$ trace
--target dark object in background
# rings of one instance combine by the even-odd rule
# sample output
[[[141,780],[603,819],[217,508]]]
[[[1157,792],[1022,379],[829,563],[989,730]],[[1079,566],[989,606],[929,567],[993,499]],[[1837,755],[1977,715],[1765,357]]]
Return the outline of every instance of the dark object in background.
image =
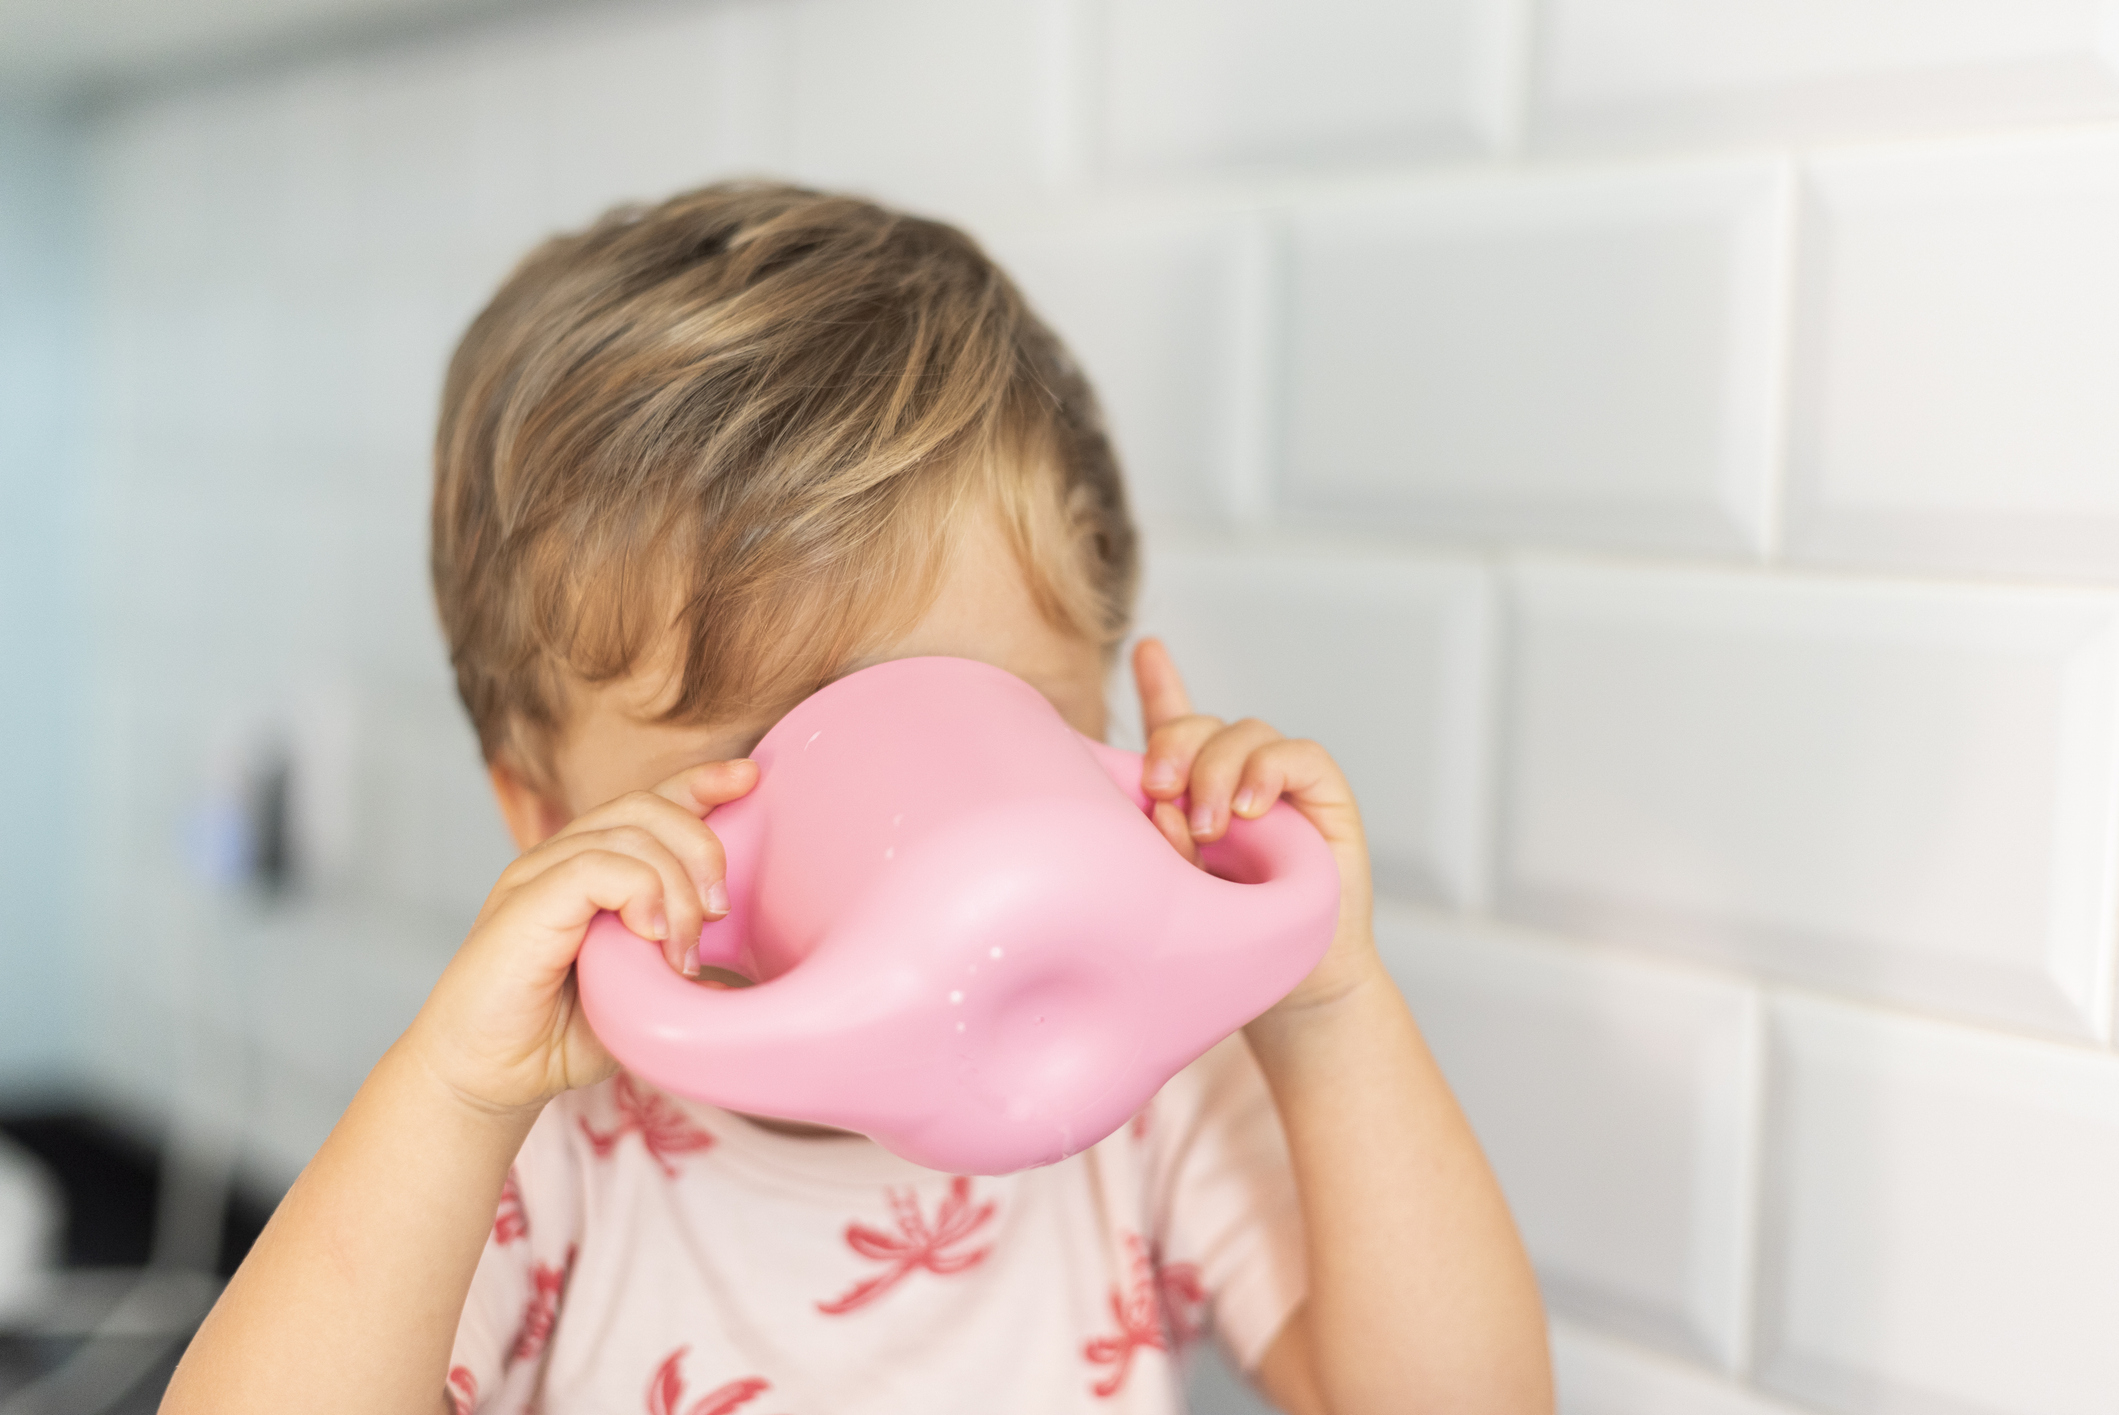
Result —
[[[251,814],[254,825],[252,880],[268,897],[284,894],[292,879],[295,862],[291,839],[290,798],[292,783],[292,764],[284,750],[277,747],[260,767],[252,788]]]
[[[67,1270],[143,1267],[151,1255],[160,1165],[159,1150],[83,1109],[56,1110],[0,1117],[0,1131],[44,1162],[63,1192],[66,1208],[61,1258]],[[67,1359],[82,1343],[82,1337],[0,1333],[0,1402]],[[217,1271],[223,1278],[232,1274],[269,1218],[278,1199],[238,1185],[226,1206]],[[108,1415],[153,1415],[184,1346],[156,1337],[139,1340],[169,1347],[117,1404],[105,1408]]]

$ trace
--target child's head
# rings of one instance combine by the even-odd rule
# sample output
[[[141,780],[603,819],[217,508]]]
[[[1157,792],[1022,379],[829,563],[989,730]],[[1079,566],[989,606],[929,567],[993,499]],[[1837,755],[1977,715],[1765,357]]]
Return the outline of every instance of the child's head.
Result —
[[[859,201],[770,184],[726,184],[611,214],[585,232],[548,241],[520,265],[468,330],[448,370],[438,436],[431,570],[460,688],[489,762],[570,814],[699,760],[741,753],[791,703],[862,662],[926,651],[985,658],[1035,681],[1084,730],[1101,730],[1101,673],[1130,616],[1137,550],[1117,468],[1087,381],[1001,271],[960,232]]]

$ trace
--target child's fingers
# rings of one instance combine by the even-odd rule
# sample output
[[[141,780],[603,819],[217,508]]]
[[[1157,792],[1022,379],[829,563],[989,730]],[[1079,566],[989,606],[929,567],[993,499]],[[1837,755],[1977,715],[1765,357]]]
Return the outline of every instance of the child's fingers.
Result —
[[[727,912],[725,851],[718,837],[696,812],[658,792],[631,792],[577,818],[554,838],[554,842],[625,826],[646,830],[683,863],[699,904],[707,917],[717,918]]]
[[[1199,865],[1199,852],[1192,838],[1184,815],[1173,803],[1158,800],[1151,811],[1151,819],[1163,836],[1192,864]]]
[[[1280,732],[1258,719],[1244,719],[1214,734],[1202,747],[1193,762],[1189,782],[1190,830],[1195,841],[1210,841],[1220,838],[1227,828],[1232,801],[1247,760],[1264,747],[1282,740]]]
[[[1244,761],[1232,804],[1233,813],[1250,819],[1262,815],[1284,794],[1331,840],[1359,827],[1358,809],[1350,787],[1337,763],[1321,745],[1304,739],[1282,739],[1258,748]]]
[[[756,785],[759,775],[758,763],[746,757],[696,765],[674,775],[655,787],[654,792],[697,815],[745,795]]]
[[[548,882],[562,889],[579,874],[583,858],[609,856],[632,859],[648,871],[620,903],[605,902],[600,894],[594,907],[582,908],[578,900],[560,907],[548,903],[546,916],[567,927],[583,928],[598,909],[613,909],[634,933],[658,943],[672,967],[681,971],[685,953],[696,940],[707,916],[689,865],[672,851],[656,831],[632,823],[616,823],[601,829],[579,831],[553,838],[535,852],[544,857],[542,870],[516,892],[549,902]],[[608,893],[604,875],[591,875],[591,879]]]
[[[1198,752],[1224,726],[1219,718],[1194,713],[1165,722],[1150,733],[1143,759],[1142,787],[1148,797],[1166,802],[1184,793]]]
[[[1144,732],[1151,735],[1166,723],[1190,715],[1192,711],[1184,684],[1166,647],[1158,638],[1146,637],[1136,645],[1132,659],[1136,685],[1141,701]]]
[[[496,940],[503,940],[512,957],[539,979],[555,984],[576,959],[587,924],[602,910],[614,911],[632,932],[651,939],[670,935],[665,898],[671,887],[666,872],[629,851],[608,848],[593,837],[578,837],[567,852],[505,901],[481,930]]]

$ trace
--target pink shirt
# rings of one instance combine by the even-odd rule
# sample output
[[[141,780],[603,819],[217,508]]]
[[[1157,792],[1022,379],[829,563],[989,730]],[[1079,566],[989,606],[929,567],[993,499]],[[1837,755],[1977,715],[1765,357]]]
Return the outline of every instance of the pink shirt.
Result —
[[[862,1138],[793,1138],[651,1088],[626,1074],[551,1101],[522,1145],[469,1293],[453,1350],[448,1389],[456,1410],[554,1415],[865,1415],[869,1412],[1174,1412],[1183,1410],[1177,1355],[1210,1326],[1242,1368],[1252,1369],[1305,1292],[1301,1230],[1284,1138],[1264,1082],[1239,1035],[1184,1070],[1127,1127],[1069,1161],[1003,1178],[960,1178],[915,1167]]]

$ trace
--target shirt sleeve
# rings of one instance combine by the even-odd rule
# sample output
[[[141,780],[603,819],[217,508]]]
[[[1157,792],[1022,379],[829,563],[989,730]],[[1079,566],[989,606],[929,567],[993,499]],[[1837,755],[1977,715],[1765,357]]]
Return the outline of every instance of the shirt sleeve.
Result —
[[[579,1239],[580,1179],[564,1136],[573,1108],[565,1095],[548,1104],[535,1122],[510,1170],[460,1317],[451,1354],[445,1391],[454,1415],[520,1415],[532,1408],[542,1375],[544,1354],[557,1317]]]
[[[1187,1068],[1158,1094],[1148,1113],[1148,1179],[1165,1307],[1181,1325],[1187,1300],[1205,1300],[1219,1338],[1243,1371],[1252,1371],[1307,1293],[1305,1253],[1298,1198],[1281,1121],[1257,1064],[1239,1032]]]

